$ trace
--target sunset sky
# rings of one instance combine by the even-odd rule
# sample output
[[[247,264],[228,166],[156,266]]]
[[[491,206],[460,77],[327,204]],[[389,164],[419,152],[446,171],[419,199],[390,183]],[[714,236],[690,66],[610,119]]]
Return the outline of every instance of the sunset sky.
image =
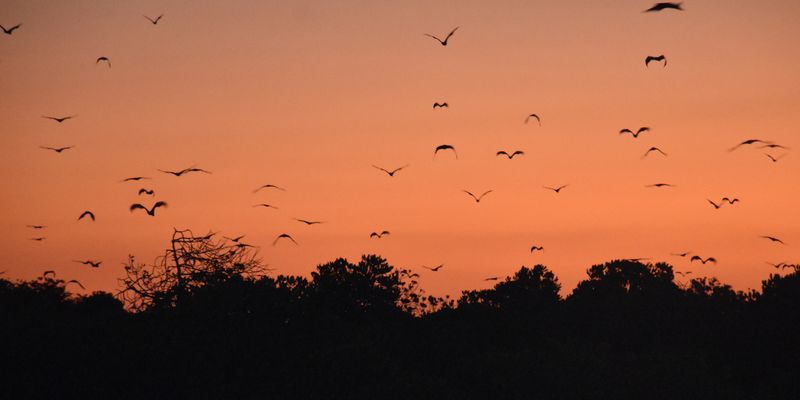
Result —
[[[555,272],[568,294],[590,266],[616,258],[648,257],[703,276],[714,276],[738,289],[757,288],[774,268],[765,263],[800,262],[800,157],[797,153],[800,119],[800,1],[685,0],[683,12],[642,13],[654,0],[580,1],[79,1],[7,0],[0,3],[0,25],[23,25],[11,35],[0,34],[0,132],[5,142],[0,153],[0,227],[7,235],[0,245],[0,269],[10,279],[32,279],[51,269],[62,279],[79,279],[88,290],[115,290],[128,254],[148,263],[164,252],[174,228],[244,237],[276,273],[308,275],[317,264],[373,252],[420,273],[423,288],[438,295],[491,286],[485,277],[510,275],[522,265],[545,264]],[[158,199],[170,203],[153,217],[127,210],[136,201],[149,206]],[[745,139],[770,140],[791,149],[759,149],[757,145],[727,150]],[[718,260],[718,265],[693,263],[669,253],[688,251]],[[180,170],[193,165],[213,172],[175,177],[156,170]],[[728,196],[742,201],[716,210],[707,201]],[[445,48],[424,34],[443,35],[460,25]],[[669,65],[643,64],[646,55],[666,55]],[[652,129],[635,139],[617,131],[645,126]],[[300,244],[271,243],[280,233],[290,233]],[[499,149],[527,153],[511,160],[494,156]],[[70,261],[82,259],[103,260],[98,270]],[[461,191],[482,192],[493,189],[479,204]],[[93,210],[98,221],[76,221],[83,210]],[[459,159],[448,152],[432,153],[441,144],[454,145]],[[389,169],[410,164],[391,178],[372,166]],[[292,218],[321,220],[327,223],[306,227]],[[539,114],[543,125],[523,122],[529,113]],[[59,154],[38,146],[76,146]],[[270,182],[287,191],[252,190]],[[78,115],[60,124],[41,117]],[[641,156],[653,145],[669,154]],[[153,177],[152,181],[120,182],[130,176]],[[383,239],[369,239],[370,232],[391,230]],[[559,195],[542,187],[569,184]],[[155,197],[136,195],[140,188],[155,189]],[[765,241],[760,235],[778,236],[786,245]],[[100,55],[110,58],[111,68],[94,62]],[[445,263],[437,274],[420,268]],[[143,18],[165,14],[156,26]],[[269,203],[280,209],[253,208],[256,203]],[[444,101],[451,107],[433,110],[432,103]],[[545,247],[544,253],[529,253],[533,244]],[[676,187],[646,188],[661,181]],[[764,153],[786,156],[773,163]],[[48,226],[40,231],[25,227],[31,223]]]

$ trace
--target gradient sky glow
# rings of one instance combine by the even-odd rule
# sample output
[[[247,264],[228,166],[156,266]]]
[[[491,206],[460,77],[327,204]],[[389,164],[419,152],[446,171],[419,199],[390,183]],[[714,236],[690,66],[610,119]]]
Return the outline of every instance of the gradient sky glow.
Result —
[[[0,35],[0,131],[5,142],[0,153],[0,225],[7,237],[0,245],[0,270],[9,278],[31,279],[52,268],[63,279],[78,279],[90,290],[114,290],[128,254],[148,263],[166,249],[173,227],[243,236],[278,273],[307,275],[318,263],[374,252],[422,274],[422,286],[435,295],[491,286],[483,278],[511,274],[522,265],[545,264],[554,271],[569,292],[591,265],[615,258],[649,257],[701,275],[713,275],[739,289],[755,288],[775,269],[764,262],[798,262],[800,243],[800,158],[796,153],[800,115],[800,1],[685,0],[685,12],[641,13],[655,1],[625,0],[591,1],[141,1],[131,2],[6,0],[0,6],[0,25],[24,24],[12,35]],[[767,139],[792,148],[775,164],[755,146],[728,153],[729,147],[750,138]],[[151,204],[156,199],[170,203],[153,218],[127,210],[132,202]],[[719,259],[717,266],[692,264],[669,253],[686,251]],[[175,178],[156,169],[178,170],[193,165],[214,172]],[[715,211],[705,199],[740,197],[741,202]],[[441,152],[434,161],[433,148],[446,143],[457,147],[459,160]],[[443,35],[460,25],[446,48],[422,34]],[[616,134],[621,128],[652,127],[637,139]],[[498,150],[524,150],[527,155],[509,160],[494,156]],[[645,56],[665,54],[669,64],[644,66]],[[392,179],[370,165],[388,168],[411,164]],[[493,191],[478,205],[461,191]],[[99,270],[72,262],[73,258],[104,260]],[[86,208],[98,215],[96,223],[75,220]],[[41,115],[79,115],[61,125]],[[283,231],[300,243],[270,244]],[[530,112],[542,116],[542,127],[522,122]],[[651,145],[670,155],[640,158]],[[77,146],[58,155],[38,146]],[[266,182],[288,190],[251,192]],[[305,226],[292,218],[324,220],[326,225]],[[140,187],[156,189],[155,199],[135,194]],[[387,229],[392,236],[370,240],[369,232]],[[153,181],[119,183],[123,178],[140,175]],[[112,69],[94,63],[100,55],[111,58]],[[772,244],[759,235],[779,236],[787,245]],[[443,263],[447,266],[436,274],[419,268]],[[558,195],[541,187],[571,184]],[[656,182],[671,182],[675,188],[644,188]],[[165,16],[155,27],[141,16]],[[430,109],[435,101],[448,101],[450,109]],[[260,202],[274,204],[280,210],[252,208]],[[545,253],[529,254],[532,244],[545,246]],[[41,232],[26,228],[29,223],[49,226]]]

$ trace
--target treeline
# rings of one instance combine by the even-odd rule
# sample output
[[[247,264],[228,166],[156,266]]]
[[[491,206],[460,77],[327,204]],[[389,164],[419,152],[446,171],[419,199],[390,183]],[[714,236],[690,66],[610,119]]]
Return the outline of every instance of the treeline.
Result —
[[[694,279],[684,284],[676,283],[671,265],[619,260],[589,267],[586,278],[569,295],[563,295],[557,277],[545,266],[524,267],[489,290],[466,291],[457,299],[430,297],[419,286],[414,272],[395,268],[379,256],[369,255],[354,263],[341,259],[317,267],[310,277],[253,274],[259,260],[238,254],[229,259],[219,259],[235,247],[206,248],[204,260],[168,256],[161,266],[137,266],[132,258],[119,294],[72,295],[53,274],[31,281],[0,280],[3,398],[167,398],[392,399],[588,399],[673,399],[677,398],[796,399],[800,393],[799,367],[800,281],[797,271],[764,280],[760,291],[738,292],[714,279]]]

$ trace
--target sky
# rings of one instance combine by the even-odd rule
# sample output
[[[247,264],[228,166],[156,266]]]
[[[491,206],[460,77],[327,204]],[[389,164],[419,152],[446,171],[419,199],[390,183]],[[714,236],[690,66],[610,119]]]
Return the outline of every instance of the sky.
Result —
[[[0,227],[7,235],[0,245],[0,269],[8,279],[32,279],[51,269],[62,279],[79,279],[88,290],[116,290],[129,254],[150,263],[166,249],[174,228],[244,237],[276,274],[309,275],[316,265],[344,257],[355,261],[363,254],[380,254],[393,265],[419,271],[423,288],[437,296],[490,287],[487,277],[510,275],[524,265],[544,264],[555,272],[568,294],[591,265],[619,258],[651,258],[697,276],[714,276],[738,289],[757,288],[775,269],[766,262],[798,262],[800,243],[799,179],[800,61],[800,3],[795,1],[685,0],[684,11],[642,12],[654,2],[637,0],[535,1],[72,1],[6,0],[0,4],[0,25],[23,25],[11,35],[0,34],[0,184]],[[769,140],[789,150],[744,146],[731,153],[728,149],[747,139]],[[157,200],[169,203],[152,217],[128,209],[133,202],[149,206]],[[687,251],[719,261],[705,266],[670,254]],[[157,170],[181,170],[192,165],[212,172],[175,177]],[[716,210],[707,202],[728,196],[742,201]],[[445,48],[424,33],[442,36],[459,26]],[[669,64],[643,64],[646,56],[664,54]],[[652,129],[636,138],[617,132],[646,126]],[[494,156],[499,150],[526,152],[512,160]],[[493,191],[477,203],[462,191]],[[443,143],[456,147],[458,159],[448,152],[433,153]],[[391,178],[371,165],[389,169],[409,165]],[[95,212],[96,222],[76,219],[85,209]],[[97,270],[71,260],[103,260]],[[541,116],[541,125],[523,122],[531,112]],[[285,232],[299,243],[271,242]],[[77,116],[60,124],[41,116]],[[287,189],[252,191],[267,182]],[[76,146],[59,154],[39,147]],[[641,156],[653,145],[668,154]],[[136,195],[140,187],[156,190],[153,197]],[[120,182],[130,176],[152,177],[149,181]],[[308,227],[293,218],[326,221]],[[381,239],[370,238],[371,231],[391,231]],[[762,238],[762,234],[781,238],[785,246]],[[155,26],[142,16],[164,16]],[[558,194],[542,187],[568,185]],[[421,266],[446,265],[434,274]],[[432,109],[433,102],[448,102],[447,109]],[[279,209],[255,208],[257,203],[270,203]],[[675,187],[651,188],[653,183],[670,183]],[[112,67],[94,61],[108,56]],[[546,248],[531,255],[532,244]],[[783,157],[773,163],[764,153]],[[25,226],[47,225],[41,232]]]

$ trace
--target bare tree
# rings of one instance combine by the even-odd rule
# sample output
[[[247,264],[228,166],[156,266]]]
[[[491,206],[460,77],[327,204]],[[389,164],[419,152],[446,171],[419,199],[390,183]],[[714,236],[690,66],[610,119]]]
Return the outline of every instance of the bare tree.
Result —
[[[168,249],[151,264],[136,263],[134,256],[130,255],[124,267],[126,276],[118,280],[122,290],[117,294],[129,310],[141,311],[154,307],[172,308],[179,305],[185,297],[194,290],[207,285],[224,282],[235,277],[253,278],[265,275],[268,270],[262,263],[255,247],[226,240],[215,240],[215,232],[200,236],[194,235],[191,230],[181,230],[175,229]]]

